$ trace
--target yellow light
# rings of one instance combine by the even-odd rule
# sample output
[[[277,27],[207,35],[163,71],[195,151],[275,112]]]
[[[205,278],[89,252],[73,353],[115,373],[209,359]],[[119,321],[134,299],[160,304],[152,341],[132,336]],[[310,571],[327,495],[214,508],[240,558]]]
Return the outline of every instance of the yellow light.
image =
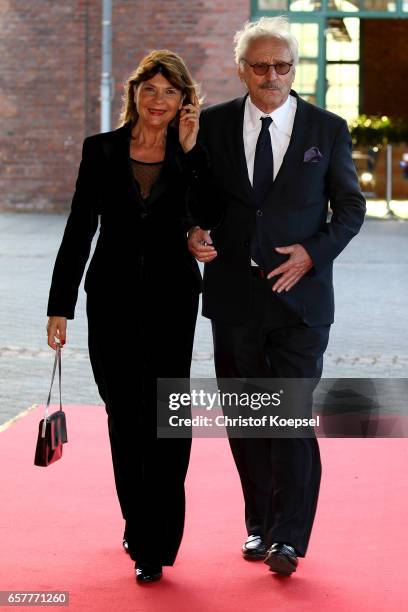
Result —
[[[369,183],[373,180],[373,176],[372,173],[368,172],[363,172],[360,177],[360,180],[365,184]]]

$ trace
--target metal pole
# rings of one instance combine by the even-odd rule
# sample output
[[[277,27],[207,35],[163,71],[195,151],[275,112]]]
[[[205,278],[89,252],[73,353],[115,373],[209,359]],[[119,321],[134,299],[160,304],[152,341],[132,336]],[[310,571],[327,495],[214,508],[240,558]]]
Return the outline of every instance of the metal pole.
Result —
[[[112,58],[112,0],[103,0],[102,17],[102,66],[100,91],[101,109],[101,117],[100,126],[101,132],[106,132],[111,130],[111,80]]]
[[[392,145],[387,143],[386,150],[386,198],[387,216],[392,217],[395,215],[391,209],[392,189]]]

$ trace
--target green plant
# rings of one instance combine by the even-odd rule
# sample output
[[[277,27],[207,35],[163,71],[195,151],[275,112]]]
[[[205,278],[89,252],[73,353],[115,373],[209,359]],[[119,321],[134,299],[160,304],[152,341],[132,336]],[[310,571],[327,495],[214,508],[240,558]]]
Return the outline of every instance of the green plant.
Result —
[[[351,123],[350,128],[353,144],[356,146],[378,146],[390,144],[408,143],[408,119],[404,118],[390,118],[386,116],[374,116],[360,115],[356,120]]]

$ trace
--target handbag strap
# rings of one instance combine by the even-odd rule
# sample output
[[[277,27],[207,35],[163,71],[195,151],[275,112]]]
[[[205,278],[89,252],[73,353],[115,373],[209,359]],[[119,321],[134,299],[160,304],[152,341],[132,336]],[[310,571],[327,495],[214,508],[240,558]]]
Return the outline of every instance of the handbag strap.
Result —
[[[42,430],[42,437],[45,437],[46,426],[46,422],[48,415],[51,398],[51,394],[55,376],[57,364],[58,362],[59,386],[59,399],[60,411],[62,411],[62,403],[61,380],[61,344],[59,339],[55,338],[56,346],[55,352],[55,356],[50,388],[47,401],[45,408]]]

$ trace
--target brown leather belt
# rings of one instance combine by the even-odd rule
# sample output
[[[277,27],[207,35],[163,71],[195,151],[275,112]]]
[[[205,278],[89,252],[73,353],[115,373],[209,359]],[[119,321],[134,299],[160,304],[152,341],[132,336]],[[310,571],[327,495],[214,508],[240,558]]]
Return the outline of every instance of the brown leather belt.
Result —
[[[264,279],[268,276],[267,275],[266,271],[261,268],[257,266],[251,266],[251,270],[252,276],[259,278]]]

